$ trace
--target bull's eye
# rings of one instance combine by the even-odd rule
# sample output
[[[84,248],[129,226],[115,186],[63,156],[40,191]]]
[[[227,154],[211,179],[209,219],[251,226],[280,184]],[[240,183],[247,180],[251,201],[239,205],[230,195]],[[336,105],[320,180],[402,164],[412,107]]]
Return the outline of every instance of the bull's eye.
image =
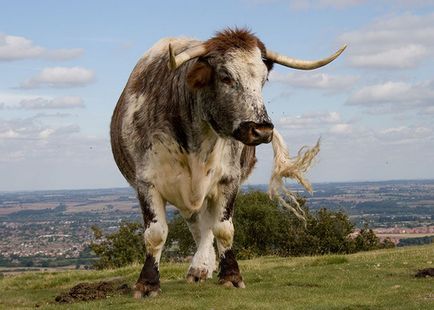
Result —
[[[231,77],[227,76],[224,76],[220,78],[221,82],[225,83],[223,84],[232,85],[233,83],[233,79]]]

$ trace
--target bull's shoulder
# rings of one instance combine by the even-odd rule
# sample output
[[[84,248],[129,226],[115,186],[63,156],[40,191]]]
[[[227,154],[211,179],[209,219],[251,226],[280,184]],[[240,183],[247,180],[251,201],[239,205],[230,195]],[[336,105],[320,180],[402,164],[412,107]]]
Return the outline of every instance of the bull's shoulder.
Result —
[[[183,81],[181,77],[185,75],[185,68],[180,68],[175,71],[168,69],[169,55],[169,43],[172,47],[175,54],[177,54],[191,47],[201,43],[202,42],[189,38],[164,38],[159,41],[147,51],[143,55],[136,64],[128,80],[126,88],[126,95],[139,95],[145,93],[151,93],[167,101],[168,92],[175,85]]]

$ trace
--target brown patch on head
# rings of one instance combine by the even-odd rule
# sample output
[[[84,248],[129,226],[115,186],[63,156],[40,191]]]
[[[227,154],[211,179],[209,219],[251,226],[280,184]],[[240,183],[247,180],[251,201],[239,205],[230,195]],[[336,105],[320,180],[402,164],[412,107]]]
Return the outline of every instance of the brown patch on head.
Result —
[[[191,90],[199,89],[208,85],[212,78],[212,67],[208,64],[202,61],[198,61],[193,65],[192,69],[188,72],[187,77],[187,84]]]
[[[237,29],[239,28],[232,29],[228,28],[220,32],[217,32],[215,36],[204,43],[206,48],[208,52],[216,52],[225,53],[229,50],[234,49],[240,49],[248,51],[252,50],[258,46],[259,39],[248,30],[246,29]]]
[[[266,65],[269,72],[273,66],[273,62],[266,59],[266,49],[264,43],[258,38],[249,30],[244,28],[228,28],[220,32],[217,32],[215,36],[204,43],[207,50],[207,54],[211,54],[216,53],[224,54],[231,50],[240,49],[246,51],[253,51],[256,47],[260,49],[263,60]]]

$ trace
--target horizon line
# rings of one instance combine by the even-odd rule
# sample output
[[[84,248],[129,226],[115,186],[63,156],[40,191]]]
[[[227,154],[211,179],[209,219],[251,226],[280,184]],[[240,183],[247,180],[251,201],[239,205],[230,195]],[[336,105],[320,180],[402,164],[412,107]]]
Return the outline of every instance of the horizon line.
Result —
[[[37,192],[44,192],[67,191],[83,191],[90,190],[92,191],[101,190],[119,189],[132,188],[133,187],[129,186],[102,187],[88,188],[78,188],[46,189],[33,189],[11,190],[0,190],[0,194],[9,193]],[[394,182],[427,181],[434,181],[434,178],[423,178],[421,179],[396,179],[374,180],[362,180],[340,181],[328,181],[312,182],[311,181],[312,185],[319,184],[319,185],[324,184],[331,184],[354,183],[375,183]],[[268,186],[268,183],[253,183],[251,184],[241,184],[241,186]],[[295,186],[302,186],[295,182]],[[291,180],[289,181],[296,182],[296,181]]]

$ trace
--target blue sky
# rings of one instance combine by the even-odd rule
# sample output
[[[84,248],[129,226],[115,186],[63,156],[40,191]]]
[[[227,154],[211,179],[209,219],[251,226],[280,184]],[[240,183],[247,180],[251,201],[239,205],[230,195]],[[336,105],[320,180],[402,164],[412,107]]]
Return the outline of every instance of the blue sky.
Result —
[[[321,135],[322,147],[318,161],[309,174],[310,180],[320,182],[422,178],[434,178],[434,56],[434,2],[419,0],[374,1],[354,0],[240,0],[236,1],[165,1],[160,3],[137,1],[0,1],[0,190],[22,190],[127,186],[112,160],[108,136],[111,113],[133,67],[142,54],[163,36],[188,36],[205,40],[226,26],[246,26],[252,29],[270,49],[298,58],[315,59],[327,56],[347,42],[348,48],[341,57],[326,67],[304,73],[276,65],[263,92],[268,111],[293,154],[303,145],[313,145]],[[267,183],[272,165],[271,145],[258,146],[259,163],[248,183]]]

